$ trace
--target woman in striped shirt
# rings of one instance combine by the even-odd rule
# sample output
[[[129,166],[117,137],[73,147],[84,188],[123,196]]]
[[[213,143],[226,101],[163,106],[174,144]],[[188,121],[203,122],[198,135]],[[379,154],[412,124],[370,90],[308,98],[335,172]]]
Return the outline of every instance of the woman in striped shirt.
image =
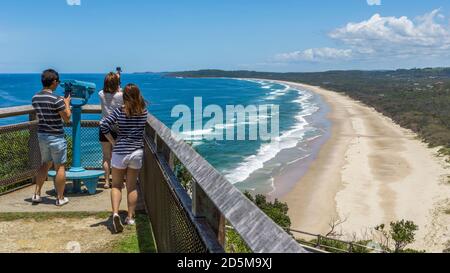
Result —
[[[146,109],[146,104],[138,87],[133,84],[128,84],[123,90],[123,98],[124,106],[116,109],[107,117],[101,121],[101,131],[113,146],[112,159],[112,187],[111,198],[113,214],[113,225],[116,232],[123,232],[123,226],[118,213],[122,196],[122,188],[124,181],[126,175],[127,196],[128,204],[128,216],[125,223],[129,225],[135,225],[134,217],[137,200],[137,194],[136,183],[139,172],[142,166],[143,150],[143,136],[148,113]],[[111,133],[116,128],[118,129],[117,136],[117,140],[114,139]]]

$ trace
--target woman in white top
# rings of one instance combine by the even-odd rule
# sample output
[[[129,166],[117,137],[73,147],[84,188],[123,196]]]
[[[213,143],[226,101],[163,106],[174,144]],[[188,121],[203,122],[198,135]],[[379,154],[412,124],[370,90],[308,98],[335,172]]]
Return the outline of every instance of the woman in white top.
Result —
[[[120,87],[120,75],[112,72],[106,75],[104,82],[104,86],[103,90],[99,92],[99,96],[101,101],[102,115],[102,119],[109,116],[114,110],[123,106],[123,95],[122,91]],[[111,160],[112,154],[112,145],[101,131],[99,129],[99,141],[101,142],[103,155],[103,166],[105,173],[105,184],[104,188],[109,190],[110,186]],[[117,135],[114,131],[110,134],[115,138],[117,138]]]

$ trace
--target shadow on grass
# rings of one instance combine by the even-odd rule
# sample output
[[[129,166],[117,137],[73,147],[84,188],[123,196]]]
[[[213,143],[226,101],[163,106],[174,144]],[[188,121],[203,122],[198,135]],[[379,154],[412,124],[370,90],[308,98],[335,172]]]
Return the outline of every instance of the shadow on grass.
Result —
[[[111,251],[115,253],[157,253],[156,245],[154,239],[153,233],[150,222],[147,215],[142,212],[138,212],[135,219],[136,223],[135,226],[125,226],[124,232],[116,235],[122,235],[123,237],[117,240],[112,246]],[[112,233],[110,234],[115,234],[112,223],[112,217],[113,216],[109,215],[108,219],[91,226],[92,227],[100,226],[104,226]],[[123,223],[128,214],[124,211],[120,211],[120,216]]]
[[[147,215],[144,213],[138,213],[136,217],[136,234],[140,253],[156,253],[157,251],[154,238],[153,233],[150,222]]]

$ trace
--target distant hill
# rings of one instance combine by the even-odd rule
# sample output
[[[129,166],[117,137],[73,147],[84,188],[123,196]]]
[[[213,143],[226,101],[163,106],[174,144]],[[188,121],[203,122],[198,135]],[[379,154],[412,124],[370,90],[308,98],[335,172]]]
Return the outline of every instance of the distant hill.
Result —
[[[333,91],[345,93],[351,97],[373,107],[378,111],[389,117],[402,126],[410,129],[417,133],[432,146],[443,146],[450,149],[450,68],[426,68],[422,69],[403,69],[388,71],[332,71],[312,73],[283,73],[243,71],[203,70],[165,73],[166,76],[199,78],[203,77],[252,78],[282,80],[320,86]]]

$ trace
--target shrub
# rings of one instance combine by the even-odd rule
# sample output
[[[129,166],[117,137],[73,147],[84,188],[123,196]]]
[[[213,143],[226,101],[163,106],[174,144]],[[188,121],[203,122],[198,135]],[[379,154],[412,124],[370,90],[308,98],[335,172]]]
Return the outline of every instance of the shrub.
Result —
[[[290,228],[291,224],[291,220],[287,214],[288,210],[288,205],[277,200],[273,202],[268,202],[264,195],[256,195],[254,198],[248,191],[243,194],[250,200],[254,203],[265,213],[278,225],[283,228]],[[227,252],[236,253],[251,253],[251,250],[245,243],[238,233],[234,229],[229,229],[226,233],[226,246],[225,248]]]
[[[252,253],[251,249],[249,248],[241,237],[235,230],[231,229],[227,229],[226,234],[226,244],[225,249],[227,253]]]
[[[390,234],[395,243],[395,247],[394,252],[398,253],[399,252],[403,251],[405,247],[409,244],[413,243],[415,240],[415,233],[418,229],[418,226],[413,223],[415,222],[402,220],[401,221],[393,222],[390,223],[391,231],[390,229]]]
[[[29,159],[29,148],[28,144],[30,135],[28,131],[18,131],[4,134],[0,134],[0,157],[2,161],[0,165],[0,180],[8,179],[13,177],[29,169],[30,168]]]
[[[281,227],[287,229],[291,228],[291,221],[288,215],[288,211],[289,209],[287,203],[282,203],[276,199],[273,203],[268,201],[264,195],[257,195],[254,197],[248,192],[244,192],[245,196],[253,202],[264,212],[277,224]]]
[[[32,163],[30,159],[31,155],[29,145],[30,135],[30,131],[19,131],[15,132],[0,134],[0,157],[2,160],[0,164],[0,180],[12,178],[19,175],[24,172],[36,167]],[[0,187],[0,193],[10,190],[28,183],[28,180],[25,181],[20,181],[17,183]],[[69,136],[65,136],[68,143],[68,158],[66,166],[71,166],[72,162],[72,138]]]

